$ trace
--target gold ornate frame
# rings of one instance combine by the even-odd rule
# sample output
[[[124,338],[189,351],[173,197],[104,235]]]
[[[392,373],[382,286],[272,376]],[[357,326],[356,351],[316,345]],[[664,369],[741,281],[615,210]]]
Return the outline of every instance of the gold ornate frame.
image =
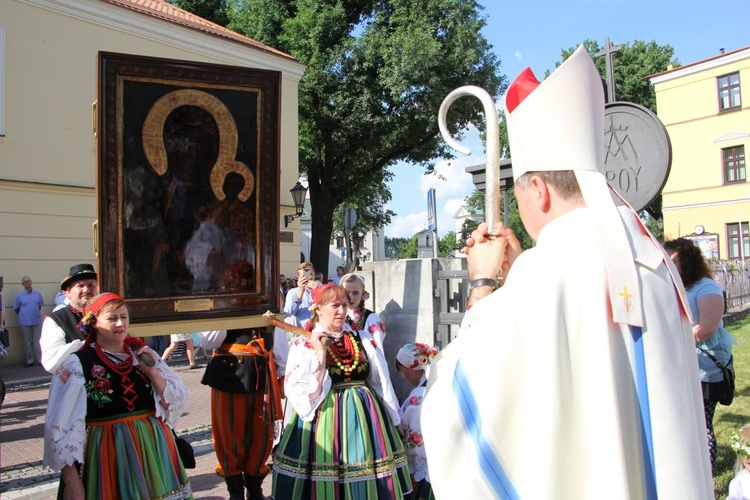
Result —
[[[278,268],[280,72],[100,52],[97,117],[97,164],[99,276],[101,290],[120,292],[128,301],[132,323],[218,318],[259,314],[276,306]]]

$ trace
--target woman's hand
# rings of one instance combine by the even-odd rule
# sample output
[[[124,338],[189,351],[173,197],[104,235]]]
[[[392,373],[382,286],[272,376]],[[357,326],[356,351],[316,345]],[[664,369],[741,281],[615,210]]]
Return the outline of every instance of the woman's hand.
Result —
[[[136,351],[136,355],[139,361],[141,371],[151,379],[152,373],[158,373],[156,366],[157,360],[160,359],[157,353],[145,345]],[[149,362],[151,363],[149,367]]]
[[[82,481],[79,475],[78,468],[74,465],[66,465],[61,472],[61,476],[65,486],[63,498],[65,500],[85,500],[85,492]]]
[[[309,278],[305,276],[304,276],[298,279],[297,293],[296,291],[297,300],[301,300],[309,280]]]
[[[160,361],[157,354],[151,349],[146,346],[139,348],[135,355],[139,358],[139,363],[141,371],[151,380],[151,383],[154,390],[160,397],[160,403],[165,409],[169,409],[169,404],[164,401],[163,396],[164,391],[166,388],[166,381],[157,368],[157,363],[162,361]],[[140,359],[146,356],[151,356],[155,362],[154,366],[149,367]]]
[[[321,351],[325,352],[325,346],[323,343],[323,339],[327,337],[326,333],[322,331],[315,331],[311,333],[310,340],[316,352]]]

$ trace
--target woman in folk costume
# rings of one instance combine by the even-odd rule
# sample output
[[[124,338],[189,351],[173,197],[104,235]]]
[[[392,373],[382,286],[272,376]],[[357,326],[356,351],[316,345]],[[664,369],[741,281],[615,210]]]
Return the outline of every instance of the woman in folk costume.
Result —
[[[386,329],[384,323],[378,315],[365,307],[365,303],[369,296],[368,292],[365,289],[365,284],[364,277],[358,274],[352,273],[342,276],[339,284],[345,287],[349,296],[349,300],[347,304],[347,316],[346,323],[354,330],[367,330],[381,348],[384,348],[384,340],[386,336]]]
[[[177,499],[192,498],[191,488],[179,456],[171,429],[185,409],[189,392],[177,374],[140,340],[128,335],[129,317],[125,301],[115,293],[103,293],[91,299],[86,306],[82,321],[90,329],[83,347],[65,360],[52,379],[49,404],[46,414],[44,464],[61,472],[61,487],[64,491],[64,498],[87,499]]]
[[[435,498],[431,487],[427,460],[425,454],[423,436],[421,430],[421,416],[422,404],[429,374],[429,364],[439,350],[423,343],[405,344],[398,352],[395,361],[395,368],[414,389],[404,401],[400,409],[401,420],[399,427],[407,456],[409,469],[412,476],[413,491],[409,498],[413,500],[431,500]]]
[[[345,322],[348,297],[344,287],[329,284],[313,289],[312,316],[306,327],[312,330],[310,339],[298,337],[290,349],[285,380],[285,394],[295,411],[284,432],[275,457],[273,491],[276,499],[401,499],[411,488],[404,448],[395,425],[399,424],[398,402],[390,381],[387,365],[383,354],[367,331],[352,331]]]
[[[600,75],[585,48],[580,47],[541,84],[528,69],[507,89],[506,104],[513,174],[521,219],[536,245],[523,253],[512,231],[500,224],[491,229],[482,223],[467,243],[471,309],[467,312],[457,337],[433,361],[423,408],[422,427],[433,488],[437,498],[681,499],[713,499],[701,393],[687,303],[675,266],[632,210],[610,189],[599,169],[604,167],[604,94]],[[492,281],[502,268],[504,285],[496,291]],[[477,356],[495,345],[485,362]],[[490,229],[499,236],[489,238]]]

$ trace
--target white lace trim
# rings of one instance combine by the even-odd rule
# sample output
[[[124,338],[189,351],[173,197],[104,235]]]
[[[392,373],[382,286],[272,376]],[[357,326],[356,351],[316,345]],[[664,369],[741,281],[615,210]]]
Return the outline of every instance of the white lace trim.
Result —
[[[188,390],[179,377],[167,364],[160,360],[157,363],[157,368],[160,374],[164,377],[167,384],[163,393],[163,401],[168,404],[169,409],[164,408],[161,403],[162,399],[158,394],[154,393],[156,410],[156,416],[162,419],[170,428],[174,428],[178,420],[187,408],[188,400]]]
[[[48,467],[54,470],[60,470],[67,465],[72,465],[76,462],[83,463],[84,450],[85,444],[85,419],[81,418],[74,421],[66,428],[56,425],[49,426],[45,428],[45,446],[43,464]]]
[[[313,349],[306,346],[307,339],[299,336],[291,347],[287,363],[284,390],[287,398],[290,402],[299,416],[304,421],[311,421],[314,417],[316,410],[330,390],[331,380],[327,370],[324,375],[322,391],[318,397],[311,401],[310,395],[318,390],[318,381],[312,373],[320,366]]]

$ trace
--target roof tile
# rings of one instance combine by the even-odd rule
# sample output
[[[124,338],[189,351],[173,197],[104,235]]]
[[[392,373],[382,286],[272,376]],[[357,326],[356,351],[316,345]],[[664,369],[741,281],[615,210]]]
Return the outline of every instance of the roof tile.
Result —
[[[107,3],[125,8],[169,22],[197,30],[210,35],[227,39],[256,49],[275,54],[282,57],[293,59],[290,55],[242,35],[184,10],[163,0],[100,0]]]

